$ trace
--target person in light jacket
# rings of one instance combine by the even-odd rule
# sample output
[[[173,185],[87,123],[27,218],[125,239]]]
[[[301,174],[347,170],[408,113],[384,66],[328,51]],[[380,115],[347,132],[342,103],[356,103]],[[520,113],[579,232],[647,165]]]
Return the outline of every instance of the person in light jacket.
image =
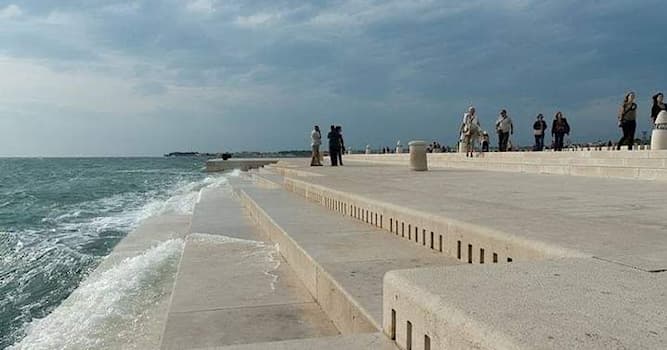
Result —
[[[320,160],[320,156],[321,134],[320,129],[318,125],[315,125],[313,130],[311,133],[311,143],[312,153],[311,162],[311,166],[322,166]]]
[[[472,106],[468,108],[468,112],[464,114],[462,124],[460,128],[460,141],[466,150],[466,157],[473,157],[475,144],[480,135],[481,131],[481,126],[476,114],[476,109]]]
[[[513,132],[513,126],[511,118],[507,115],[507,111],[504,109],[500,111],[500,115],[496,123],[496,130],[498,134],[499,146],[499,152],[506,152],[508,149],[508,144],[510,136]]]

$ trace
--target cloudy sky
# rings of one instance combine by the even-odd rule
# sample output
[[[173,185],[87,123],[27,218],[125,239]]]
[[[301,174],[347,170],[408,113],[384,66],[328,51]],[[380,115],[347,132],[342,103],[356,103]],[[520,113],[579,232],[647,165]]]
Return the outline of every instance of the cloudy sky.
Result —
[[[663,0],[550,0],[414,0],[320,0],[311,2],[291,0],[164,0],[160,1],[80,0],[0,0],[0,156],[131,155],[157,155],[174,150],[264,150],[309,148],[308,133],[313,124],[342,124],[347,143],[358,148],[395,144],[396,140],[425,139],[454,144],[462,113],[470,103],[477,106],[483,126],[490,130],[499,108],[507,108],[516,123],[518,144],[530,143],[532,118],[540,111],[550,118],[560,108],[572,124],[573,140],[618,139],[615,114],[624,93],[630,88],[639,94],[640,130],[647,130],[650,94],[667,88],[666,6]]]

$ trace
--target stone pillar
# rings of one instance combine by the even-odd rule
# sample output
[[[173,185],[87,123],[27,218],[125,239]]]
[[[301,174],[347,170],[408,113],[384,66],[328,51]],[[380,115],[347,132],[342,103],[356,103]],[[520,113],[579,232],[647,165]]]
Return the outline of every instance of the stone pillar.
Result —
[[[422,141],[409,141],[410,166],[413,171],[427,171],[427,161],[426,142]]]
[[[661,111],[658,115],[656,119],[656,124],[652,132],[651,143],[651,150],[667,150],[667,112]]]
[[[365,152],[365,154],[370,154],[372,153],[371,148],[371,146],[370,145],[366,145]]]

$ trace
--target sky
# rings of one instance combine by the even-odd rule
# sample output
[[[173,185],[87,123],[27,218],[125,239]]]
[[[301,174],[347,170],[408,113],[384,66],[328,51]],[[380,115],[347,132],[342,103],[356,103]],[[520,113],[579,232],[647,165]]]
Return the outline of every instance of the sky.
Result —
[[[311,126],[342,125],[346,144],[360,150],[368,144],[375,148],[417,139],[455,144],[463,112],[471,105],[476,106],[483,128],[491,132],[500,109],[507,109],[515,124],[514,144],[531,144],[532,123],[537,113],[543,113],[549,122],[558,109],[570,120],[573,142],[620,139],[616,116],[624,94],[631,89],[638,94],[640,132],[649,129],[650,95],[667,89],[665,18],[667,8],[663,0],[560,0],[556,1],[522,0],[392,0],[384,1],[362,0],[165,0],[161,1],[71,0],[0,0],[0,156],[126,156],[159,155],[173,151],[219,151],[308,149]]]

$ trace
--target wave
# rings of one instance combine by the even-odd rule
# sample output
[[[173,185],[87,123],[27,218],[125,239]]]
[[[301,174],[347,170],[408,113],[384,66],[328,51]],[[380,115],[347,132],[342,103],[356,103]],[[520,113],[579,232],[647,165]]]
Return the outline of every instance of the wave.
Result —
[[[0,333],[0,348],[13,343],[22,337],[39,323],[66,298],[121,238],[134,229],[144,220],[150,217],[167,214],[190,215],[204,188],[223,187],[228,185],[226,176],[206,176],[196,181],[184,180],[163,189],[157,189],[146,192],[127,192],[52,210],[42,221],[42,228],[0,233],[0,311],[0,323],[8,325]]]
[[[131,348],[142,342],[138,338],[150,336],[150,324],[157,321],[151,318],[157,313],[155,308],[167,295],[177,268],[178,261],[185,243],[182,239],[167,241],[147,250],[142,254],[125,260],[107,270],[92,276],[71,294],[69,298],[45,318],[33,321],[26,329],[26,336],[18,343],[8,349],[30,349],[35,350],[50,349]]]

